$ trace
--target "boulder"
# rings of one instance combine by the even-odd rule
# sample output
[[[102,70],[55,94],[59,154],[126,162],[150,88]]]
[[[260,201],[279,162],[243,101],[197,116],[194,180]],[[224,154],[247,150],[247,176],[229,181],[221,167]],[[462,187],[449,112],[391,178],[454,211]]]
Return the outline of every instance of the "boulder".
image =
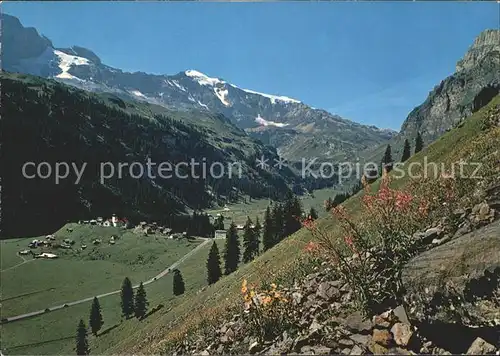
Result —
[[[406,291],[405,300],[408,306],[409,319],[421,322],[436,321],[447,323],[458,322],[467,323],[472,314],[474,317],[474,327],[478,322],[488,326],[493,316],[492,311],[473,299],[475,294],[488,295],[488,290],[484,291],[484,289],[496,287],[480,282],[488,271],[500,271],[500,220],[492,223],[432,249],[424,252],[412,259],[405,267],[402,274],[403,284]],[[456,295],[468,295],[471,302],[464,306],[458,307]],[[460,299],[459,303],[465,303],[464,299]]]
[[[494,354],[497,350],[495,346],[487,342],[483,339],[479,337],[474,340],[474,341],[467,351],[466,355],[479,355],[490,354]]]
[[[339,292],[338,288],[335,283],[326,281],[319,284],[316,294],[319,297],[327,301],[333,300],[332,299],[336,296],[337,296]]]
[[[395,341],[397,345],[402,346],[406,346],[408,345],[413,334],[413,332],[409,324],[401,323],[395,323],[391,329],[391,332]]]
[[[343,325],[345,325],[350,331],[357,332],[363,334],[368,334],[371,330],[373,326],[372,322],[369,320],[365,319],[359,311],[351,314],[344,320]]]
[[[385,347],[389,346],[392,342],[393,338],[392,334],[387,330],[383,329],[374,329],[373,331],[372,338],[373,342]]]

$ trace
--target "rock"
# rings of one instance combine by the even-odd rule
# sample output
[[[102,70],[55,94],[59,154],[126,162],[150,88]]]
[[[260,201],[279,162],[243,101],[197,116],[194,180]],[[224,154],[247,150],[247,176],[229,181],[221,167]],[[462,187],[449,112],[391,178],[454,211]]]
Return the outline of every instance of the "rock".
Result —
[[[475,293],[479,293],[481,288],[472,288],[485,274],[486,270],[494,270],[500,267],[500,220],[494,222],[420,254],[409,261],[404,268],[402,274],[403,286],[406,291],[405,296],[405,302],[410,306],[407,311],[413,320],[420,322],[436,322],[451,323],[457,320],[468,321],[473,314],[475,323],[481,323],[486,325],[499,316],[492,316],[491,308],[485,308],[480,302],[468,303],[465,308],[456,303],[452,296],[457,294],[461,295],[468,294],[470,300],[474,299]],[[455,305],[455,311],[448,307],[449,303]]]
[[[486,223],[493,222],[495,218],[495,210],[490,208],[490,206],[485,202],[475,205],[474,206],[470,215],[470,220],[474,223],[479,224],[481,225]]]
[[[386,354],[388,351],[387,347],[381,345],[373,341],[368,345],[368,349],[374,354]]]
[[[379,315],[375,315],[372,320],[373,324],[380,329],[381,328],[389,328],[395,317],[392,309],[387,311]]]
[[[474,341],[469,348],[466,354],[469,355],[477,355],[492,354],[496,351],[496,347],[490,344],[483,339],[479,337],[474,340]]]
[[[315,333],[322,329],[323,327],[324,326],[320,323],[319,323],[315,318],[309,327],[310,334],[311,333]]]
[[[352,355],[361,355],[365,354],[364,350],[360,347],[357,345],[355,345],[352,349],[349,354]]]
[[[316,346],[311,346],[309,347],[309,351],[313,351],[311,352],[315,355],[327,355],[331,353],[331,349],[327,347],[320,345]]]
[[[472,229],[471,225],[469,221],[464,221],[459,227],[455,233],[453,237],[453,238],[457,238],[472,231]]]
[[[205,350],[201,352],[200,355],[205,356],[207,356],[211,354],[206,350]]]
[[[413,355],[414,353],[410,351],[397,347],[396,347],[388,350],[388,354],[393,355]]]
[[[392,311],[393,315],[402,323],[410,325],[410,322],[404,306],[400,305],[399,306],[398,306]]]
[[[331,282],[322,282],[318,287],[318,289],[316,293],[317,296],[327,301],[329,301],[333,299],[339,292],[338,288]]]
[[[253,354],[261,350],[262,347],[261,346],[258,341],[254,341],[254,342],[250,344],[248,351],[251,354]]]
[[[351,347],[355,345],[353,340],[344,338],[343,338],[338,341],[339,345],[343,346],[344,347]]]
[[[294,292],[293,294],[292,292],[292,300],[295,306],[301,303],[303,299],[303,295],[302,294],[298,292]]]
[[[392,334],[387,330],[383,329],[382,330],[378,329],[374,329],[373,332],[372,337],[372,341],[380,345],[384,346],[388,346],[392,343],[393,338]]]
[[[368,345],[371,339],[370,335],[353,334],[348,337],[356,343],[356,344],[367,345]]]
[[[362,314],[359,312],[355,312],[351,314],[345,319],[343,324],[350,330],[353,331],[367,334],[371,330],[373,326],[371,321],[363,318]]]
[[[431,242],[433,240],[439,237],[443,234],[444,230],[440,227],[434,227],[429,229],[428,229],[424,232],[420,232],[413,235],[414,238],[420,240],[423,244],[427,244]]]
[[[397,345],[402,346],[407,346],[413,334],[413,332],[409,324],[399,323],[395,323],[391,329],[391,332],[395,341]]]
[[[451,240],[452,236],[447,234],[448,235],[446,235],[439,239],[433,239],[432,242],[433,245],[440,245]]]

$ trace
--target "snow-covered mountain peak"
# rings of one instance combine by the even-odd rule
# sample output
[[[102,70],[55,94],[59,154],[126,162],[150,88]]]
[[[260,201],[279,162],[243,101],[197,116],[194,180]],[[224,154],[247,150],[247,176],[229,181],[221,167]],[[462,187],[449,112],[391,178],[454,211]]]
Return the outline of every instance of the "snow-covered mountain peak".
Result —
[[[55,76],[62,79],[79,79],[72,75],[68,72],[73,64],[77,66],[82,65],[89,65],[89,60],[86,58],[67,54],[63,52],[58,50],[54,50],[54,54],[59,58],[59,62],[58,66],[62,72]]]
[[[185,70],[185,75],[192,78],[197,81],[200,85],[207,85],[214,86],[217,84],[225,84],[225,82],[217,78],[213,78],[206,75],[198,71],[194,70],[187,70],[186,72]]]
[[[267,94],[247,89],[240,89],[248,93],[254,94],[262,96],[269,98],[272,104],[276,104],[276,101],[281,101],[287,103],[302,103],[298,100],[294,99],[284,96],[280,96]]]

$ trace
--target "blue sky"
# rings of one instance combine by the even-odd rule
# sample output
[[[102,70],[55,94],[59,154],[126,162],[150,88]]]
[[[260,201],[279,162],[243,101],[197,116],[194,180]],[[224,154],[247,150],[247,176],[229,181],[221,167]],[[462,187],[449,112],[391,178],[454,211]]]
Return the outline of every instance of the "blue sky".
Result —
[[[208,75],[222,78],[241,87],[268,93],[289,96],[317,108],[322,108],[359,122],[398,129],[409,112],[424,100],[431,89],[454,71],[455,65],[483,29],[499,27],[499,4],[492,2],[274,2],[267,3],[170,2],[3,2],[3,11],[18,17],[25,26],[32,26],[51,39],[56,47],[81,46],[91,49],[107,64],[124,70],[171,74],[190,69],[196,69]]]

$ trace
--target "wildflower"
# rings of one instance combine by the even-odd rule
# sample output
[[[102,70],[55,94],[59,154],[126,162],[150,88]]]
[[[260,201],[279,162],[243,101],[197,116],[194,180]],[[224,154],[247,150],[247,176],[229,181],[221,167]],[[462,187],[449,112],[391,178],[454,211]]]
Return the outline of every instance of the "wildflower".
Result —
[[[302,226],[308,229],[312,229],[315,228],[315,224],[314,220],[310,217],[309,217],[301,221]]]
[[[246,294],[248,290],[247,285],[247,281],[245,278],[242,283],[241,292],[242,294]]]
[[[304,250],[309,253],[312,253],[318,250],[318,245],[315,243],[311,241],[305,246]]]

